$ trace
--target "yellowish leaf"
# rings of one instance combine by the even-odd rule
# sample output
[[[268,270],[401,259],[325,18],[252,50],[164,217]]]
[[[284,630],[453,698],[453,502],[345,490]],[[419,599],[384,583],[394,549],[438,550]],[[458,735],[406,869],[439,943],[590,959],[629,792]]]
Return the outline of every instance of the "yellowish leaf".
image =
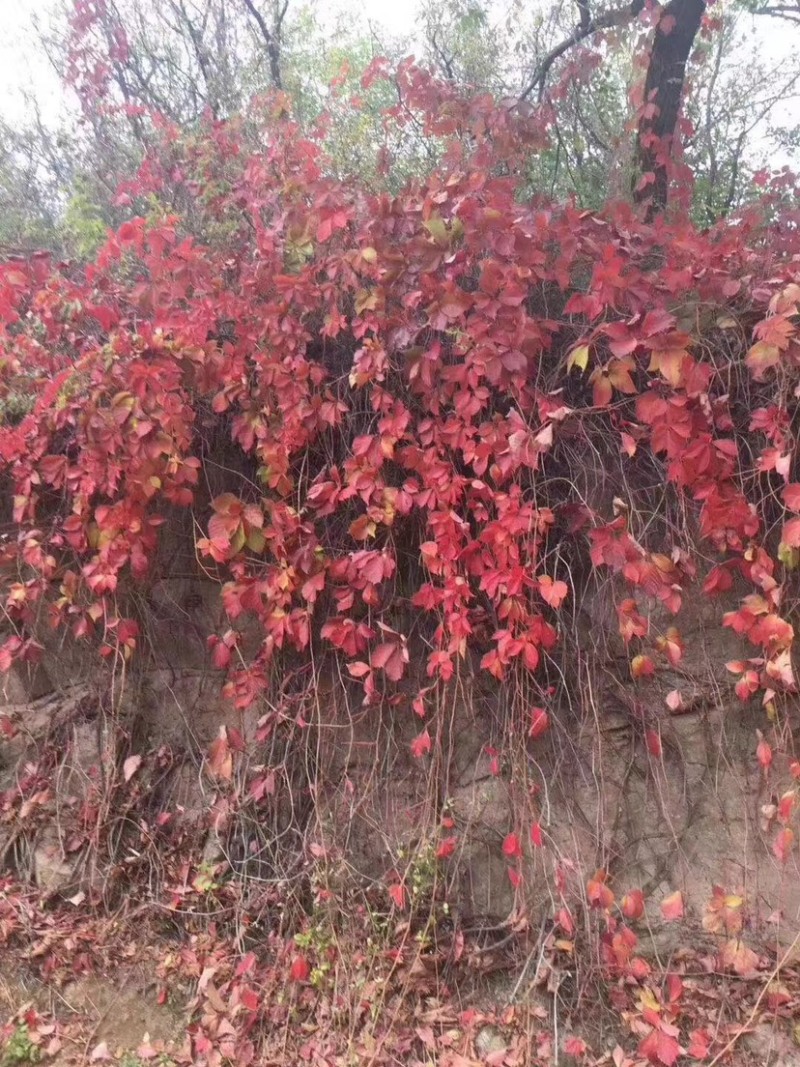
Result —
[[[589,359],[590,351],[589,345],[584,344],[573,348],[569,354],[567,360],[567,369],[570,373],[577,366],[582,372],[587,369]]]

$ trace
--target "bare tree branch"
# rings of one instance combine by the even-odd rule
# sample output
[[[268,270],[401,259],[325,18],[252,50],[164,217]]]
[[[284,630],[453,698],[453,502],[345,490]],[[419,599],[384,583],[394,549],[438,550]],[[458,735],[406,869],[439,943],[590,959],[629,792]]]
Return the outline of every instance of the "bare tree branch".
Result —
[[[764,15],[779,18],[796,24],[800,24],[800,3],[793,5],[776,5],[772,6],[766,5],[755,10],[753,14]]]
[[[724,33],[719,33],[713,66],[707,89],[705,103],[705,129],[709,159],[708,190],[706,198],[706,207],[709,214],[713,219],[713,201],[719,172],[718,161],[714,137],[714,125],[712,106],[715,90],[722,65],[724,46],[726,42]]]
[[[445,74],[448,80],[452,82],[456,80],[452,59],[443,48],[439,44],[437,40],[436,31],[434,30],[431,35],[431,44],[436,55],[442,65]]]
[[[265,43],[269,62],[271,79],[274,87],[281,90],[283,86],[282,81],[280,47],[280,31],[283,20],[288,9],[289,0],[285,0],[275,19],[274,30],[270,30],[261,12],[257,9],[253,0],[243,0],[244,3],[257,25]]]
[[[199,67],[206,87],[206,98],[212,114],[215,119],[219,117],[218,101],[216,97],[214,78],[209,58],[202,37],[202,30],[197,29],[182,0],[170,0],[170,5],[177,18],[182,19],[185,25]]]
[[[726,196],[720,213],[723,218],[727,216],[734,205],[742,155],[746,140],[747,130],[742,130],[736,142],[732,155],[731,173]]]
[[[538,87],[539,100],[543,96],[548,74],[556,61],[577,44],[598,32],[628,23],[637,17],[645,7],[645,0],[634,0],[622,7],[606,12],[595,19],[591,16],[588,0],[576,0],[579,11],[579,23],[570,35],[553,48],[540,62],[529,84],[520,95],[520,100],[526,100]]]

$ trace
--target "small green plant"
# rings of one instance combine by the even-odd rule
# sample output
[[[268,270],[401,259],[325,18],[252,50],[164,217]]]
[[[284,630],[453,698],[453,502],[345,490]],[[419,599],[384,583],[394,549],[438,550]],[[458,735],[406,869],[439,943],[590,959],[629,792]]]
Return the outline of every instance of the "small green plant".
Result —
[[[0,1052],[0,1067],[20,1067],[24,1065],[37,1064],[41,1055],[39,1047],[31,1038],[28,1025],[20,1022]]]
[[[120,1059],[119,1063],[120,1067],[143,1067],[143,1061],[134,1052],[124,1052]]]
[[[145,1061],[133,1051],[126,1051],[122,1055],[119,1061],[119,1067],[145,1067]],[[174,1061],[167,1055],[162,1053],[152,1061],[148,1061],[153,1063],[158,1067],[175,1067]]]
[[[64,236],[71,249],[82,259],[91,258],[98,250],[105,240],[107,232],[107,222],[104,218],[102,210],[96,201],[96,194],[86,176],[78,176],[66,206],[63,227]]]
[[[210,894],[215,892],[220,889],[220,884],[216,879],[216,874],[217,868],[215,864],[204,862],[199,865],[197,874],[192,883],[193,888],[199,893]]]
[[[408,854],[404,848],[398,851],[398,860],[407,862],[405,879],[411,899],[412,906],[419,905],[431,900],[434,893],[437,876],[437,863],[435,845],[429,841],[424,841]]]
[[[35,396],[26,392],[13,390],[0,400],[0,425],[17,426],[24,417],[32,411],[35,401]]]
[[[303,932],[295,935],[294,940],[297,947],[307,951],[317,961],[310,974],[309,981],[314,988],[320,989],[325,983],[326,978],[332,967],[332,953],[335,946],[333,932],[329,923],[324,921],[316,923]]]

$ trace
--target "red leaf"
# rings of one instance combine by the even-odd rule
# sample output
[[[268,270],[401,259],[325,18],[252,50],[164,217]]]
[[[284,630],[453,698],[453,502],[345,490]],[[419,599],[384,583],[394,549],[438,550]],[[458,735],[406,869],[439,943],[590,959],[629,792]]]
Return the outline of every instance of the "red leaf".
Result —
[[[348,671],[352,677],[361,678],[371,674],[370,665],[362,661],[358,661],[347,664]]]
[[[794,842],[795,835],[791,827],[785,826],[779,832],[773,845],[773,851],[777,859],[784,865],[789,858]]]
[[[641,918],[644,914],[644,898],[641,890],[637,889],[631,891],[623,896],[621,903],[621,907],[624,917],[631,921],[635,921]]]
[[[370,664],[373,669],[381,669],[391,681],[398,681],[402,678],[408,658],[408,652],[400,642],[385,642],[378,645],[373,651],[370,658]]]
[[[681,891],[675,891],[661,902],[661,912],[664,919],[668,922],[679,921],[684,915],[684,905]]]
[[[271,796],[275,794],[276,788],[276,776],[274,770],[270,770],[266,774],[260,775],[251,781],[249,787],[249,793],[256,801],[260,801],[266,796]]]
[[[790,520],[784,524],[781,540],[786,545],[793,548],[800,548],[800,516]]]
[[[370,518],[369,514],[365,513],[357,518],[350,524],[349,531],[350,535],[356,540],[367,540],[374,536],[377,530],[377,526],[374,520]]]
[[[566,1054],[575,1058],[579,1058],[587,1054],[588,1047],[583,1039],[575,1037],[569,1037],[565,1042],[564,1049]]]
[[[420,718],[424,718],[426,713],[425,706],[425,693],[428,691],[424,691],[417,694],[417,695],[412,702],[412,708],[415,714],[417,714]]]
[[[242,1005],[247,1012],[256,1012],[260,1004],[260,998],[254,989],[242,988],[239,999]]]
[[[639,1046],[639,1053],[647,1058],[650,1063],[667,1067],[672,1067],[681,1053],[681,1048],[676,1038],[664,1032],[660,1029],[653,1029],[647,1037],[643,1039]]]
[[[543,708],[537,707],[531,708],[531,725],[529,729],[529,736],[536,739],[546,732],[549,726],[549,715]]]
[[[720,968],[743,976],[754,972],[758,967],[759,960],[758,955],[738,938],[734,938],[725,942],[718,954],[717,963]]]
[[[449,837],[442,839],[436,851],[436,857],[439,859],[444,859],[449,857],[454,854],[457,844],[457,836],[449,836]]]
[[[389,887],[389,895],[396,907],[400,910],[404,910],[406,906],[406,893],[404,885],[400,882]]]
[[[630,665],[631,675],[634,679],[653,676],[655,672],[655,667],[650,657],[646,655],[641,654],[634,657]]]
[[[485,749],[486,754],[489,758],[489,767],[490,773],[494,776],[499,776],[501,772],[500,755],[497,750],[492,747],[487,745]]]
[[[296,955],[291,964],[289,972],[289,980],[295,982],[304,982],[308,980],[311,972],[310,965],[304,955]]]
[[[662,758],[662,745],[660,733],[654,730],[648,729],[645,734],[647,747],[650,755],[657,759]]]
[[[429,753],[432,747],[431,737],[427,729],[415,737],[411,743],[411,751],[414,757],[419,758]]]
[[[239,978],[253,970],[257,962],[257,958],[253,952],[248,952],[241,958],[237,964],[234,972],[236,977]]]
[[[709,1054],[712,1036],[706,1029],[694,1029],[689,1036],[689,1044],[687,1050],[687,1055],[695,1059],[701,1060],[706,1058]]]
[[[137,232],[133,222],[129,221],[125,221],[119,228],[117,232],[117,236],[120,242],[124,243],[128,243],[134,240]]]
[[[540,823],[537,822],[532,824],[530,832],[530,836],[532,845],[537,848],[540,848],[544,846],[542,831]]]
[[[794,790],[789,790],[782,795],[779,802],[777,816],[780,823],[786,825],[789,821],[793,812],[797,798]]]
[[[620,436],[621,438],[621,450],[630,457],[634,456],[637,450],[637,442],[631,435],[623,431]]]
[[[2,280],[15,287],[22,287],[28,285],[28,279],[20,270],[6,270]]]
[[[753,694],[757,692],[760,686],[760,681],[758,673],[753,670],[745,670],[735,685],[735,692],[738,698],[743,701],[749,700]]]
[[[213,777],[228,781],[232,779],[233,767],[232,756],[227,734],[227,728],[221,725],[218,738],[211,745],[209,749],[208,768]]]
[[[704,582],[703,588],[703,592],[709,595],[726,591],[732,587],[733,579],[729,569],[722,567],[715,567],[709,573]]]
[[[562,906],[556,914],[556,922],[566,935],[571,937],[575,931],[575,924],[568,908]]]
[[[231,655],[231,650],[226,644],[218,639],[213,642],[212,649],[212,661],[215,668],[223,670],[229,666]]]
[[[505,837],[502,848],[504,854],[510,858],[517,858],[523,855],[521,844],[517,835],[512,832]]]
[[[773,760],[773,755],[771,747],[767,741],[761,736],[759,731],[759,740],[756,752],[757,758],[760,765],[766,774],[768,772]]]
[[[588,881],[587,886],[587,898],[591,906],[606,911],[613,907],[615,899],[614,892],[606,885],[608,876],[606,870],[600,870],[595,873],[593,878]]]
[[[540,595],[548,605],[555,609],[559,607],[568,594],[569,590],[567,584],[562,581],[554,581],[550,576],[544,576],[539,579],[538,590]]]

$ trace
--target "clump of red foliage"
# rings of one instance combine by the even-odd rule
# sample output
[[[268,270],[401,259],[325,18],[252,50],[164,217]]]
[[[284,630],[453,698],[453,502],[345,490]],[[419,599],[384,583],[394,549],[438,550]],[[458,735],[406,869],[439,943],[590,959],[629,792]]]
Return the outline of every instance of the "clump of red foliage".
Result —
[[[98,638],[103,655],[131,654],[140,626],[124,612],[123,586],[147,575],[164,521],[176,508],[192,508],[204,527],[196,551],[219,576],[230,629],[209,638],[214,665],[229,672],[227,692],[240,708],[258,699],[277,649],[305,653],[314,641],[336,651],[373,701],[405,676],[409,657],[406,635],[388,622],[398,590],[432,621],[426,670],[431,687],[446,684],[472,644],[480,647],[481,666],[500,680],[516,665],[531,673],[558,641],[559,611],[574,589],[554,550],[566,538],[587,542],[592,566],[620,572],[632,588],[678,612],[685,586],[700,579],[710,596],[741,578],[752,588],[739,610],[719,620],[750,638],[755,657],[741,666],[740,696],[763,691],[765,701],[793,687],[790,663],[793,628],[781,611],[781,595],[800,548],[800,485],[794,456],[799,361],[797,265],[782,239],[750,218],[700,234],[682,217],[644,225],[624,203],[597,214],[521,196],[523,162],[544,136],[537,119],[483,99],[466,102],[409,64],[396,74],[404,102],[387,121],[417,113],[446,148],[439,168],[395,197],[329,179],[320,140],[305,137],[280,107],[264,114],[265,149],[248,149],[236,123],[211,125],[191,139],[167,130],[124,195],[155,198],[164,210],[126,221],[85,268],[36,257],[0,269],[3,393],[30,409],[0,429],[0,457],[13,500],[14,535],[3,548],[6,616],[14,628],[0,650],[3,667],[38,651],[32,626],[45,609],[52,627],[68,626],[76,638]],[[647,461],[686,500],[713,566],[705,569],[684,546],[651,551],[635,539],[624,514],[603,516],[565,486],[591,448],[632,466]],[[620,632],[635,651],[633,674],[644,677],[681,654],[680,636],[654,636],[632,597],[619,604]],[[241,456],[242,476],[208,501],[204,466],[222,435]],[[259,625],[261,647],[245,661],[237,648],[243,616]],[[424,690],[414,708],[425,715]]]

